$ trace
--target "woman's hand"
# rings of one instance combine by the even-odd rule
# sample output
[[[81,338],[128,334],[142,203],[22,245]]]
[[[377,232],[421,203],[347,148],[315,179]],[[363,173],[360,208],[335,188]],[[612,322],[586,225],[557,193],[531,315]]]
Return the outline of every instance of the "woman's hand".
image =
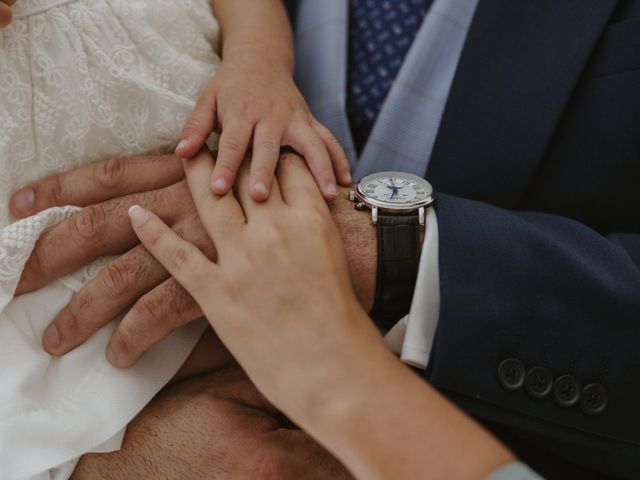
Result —
[[[139,207],[131,209],[134,228],[144,244],[168,269],[171,274],[192,294],[224,342],[261,388],[278,406],[295,408],[308,400],[307,394],[338,379],[354,337],[369,339],[377,347],[384,348],[379,334],[366,315],[353,292],[341,240],[328,208],[314,182],[312,175],[299,157],[285,155],[280,161],[278,180],[274,182],[272,194],[264,203],[258,203],[250,198],[248,169],[243,165],[237,184],[237,200],[233,193],[220,197],[210,192],[208,180],[214,168],[210,152],[204,151],[193,160],[184,161],[188,183],[203,224],[218,250],[218,263],[213,263],[198,249],[175,234],[155,215]],[[300,396],[291,395],[291,384],[298,384]],[[326,353],[336,349],[341,352],[329,360]]]
[[[260,204],[251,199],[246,168],[241,169],[235,197],[230,193],[222,197],[211,194],[207,179],[213,170],[211,154],[203,151],[194,161],[185,161],[187,180],[204,227],[216,245],[219,254],[217,264],[210,261],[198,248],[182,239],[152,213],[135,205],[129,212],[135,232],[147,248],[194,297],[227,347],[266,397],[340,459],[359,478],[420,478],[427,472],[434,478],[480,478],[512,459],[511,454],[482,429],[448,403],[396,359],[383,345],[380,336],[358,303],[350,285],[348,271],[338,232],[306,166],[297,157],[283,157],[270,199]],[[460,463],[458,452],[474,452]]]
[[[182,133],[182,139],[175,152],[179,157],[190,158],[199,152],[212,131],[221,132],[218,160],[211,179],[211,189],[220,196],[226,194],[233,184],[238,170],[247,150],[252,147],[250,194],[255,201],[263,201],[268,197],[281,146],[290,146],[304,157],[326,199],[331,200],[337,197],[336,176],[342,185],[350,187],[351,181],[347,159],[340,145],[331,132],[314,118],[293,80],[289,69],[268,61],[266,57],[248,52],[244,54],[229,55],[202,94],[191,117]]]
[[[16,0],[0,0],[0,28],[4,28],[8,26],[11,22],[12,18],[12,12],[11,8],[16,2]]]

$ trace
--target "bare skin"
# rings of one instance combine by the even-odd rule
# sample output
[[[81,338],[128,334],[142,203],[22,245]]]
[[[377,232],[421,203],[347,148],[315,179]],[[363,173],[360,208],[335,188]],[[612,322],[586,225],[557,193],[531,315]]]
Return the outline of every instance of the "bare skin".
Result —
[[[261,205],[250,199],[248,168],[242,169],[234,194],[221,197],[211,194],[206,181],[214,167],[210,153],[203,151],[195,160],[185,162],[188,183],[205,229],[216,244],[220,256],[214,264],[202,252],[176,234],[153,213],[138,206],[129,210],[134,230],[145,246],[196,299],[214,328],[258,388],[272,402],[338,458],[359,478],[418,478],[427,472],[434,478],[482,478],[513,458],[507,449],[407,369],[388,350],[350,288],[346,259],[338,231],[308,170],[298,156],[282,159],[272,197]],[[475,452],[460,463],[457,450]]]
[[[16,294],[33,291],[79,268],[100,256],[112,254],[121,255],[75,295],[71,302],[50,322],[56,331],[53,343],[48,328],[43,339],[43,348],[54,356],[63,355],[80,345],[95,331],[108,323],[121,312],[128,312],[112,336],[111,347],[119,349],[129,365],[134,364],[146,350],[183,325],[202,316],[201,310],[191,297],[140,244],[132,229],[126,212],[131,205],[139,204],[154,211],[179,234],[199,247],[210,259],[215,259],[216,251],[200,222],[184,177],[184,171],[178,158],[169,154],[102,161],[43,179],[15,193],[10,204],[12,212],[17,218],[23,218],[53,206],[74,205],[85,207],[83,211],[53,228],[41,237],[23,272]],[[343,240],[354,290],[366,311],[372,306],[375,287],[376,254],[376,234],[369,215],[354,210],[353,204],[344,199],[345,188],[330,207]]]
[[[327,200],[333,199],[337,196],[336,179],[343,185],[349,185],[351,181],[347,159],[341,147],[330,131],[315,119],[293,80],[294,60],[293,36],[288,18],[281,0],[265,0],[258,2],[251,0],[213,0],[212,5],[221,26],[223,63],[202,93],[194,111],[183,130],[176,154],[182,158],[191,158],[199,152],[213,130],[220,134],[218,162],[211,179],[211,187],[216,194],[225,194],[231,187],[248,148],[252,149],[251,182],[251,194],[255,201],[264,201],[268,197],[281,146],[291,146],[304,156]]]
[[[184,173],[179,160],[171,155],[105,161],[44,179],[32,185],[35,202],[26,207],[14,198],[11,209],[20,218],[55,205],[75,204],[86,206],[85,214],[63,223],[43,236],[25,270],[19,289],[22,293],[40,288],[53,279],[77,268],[89,259],[109,251],[117,253],[129,252],[82,290],[56,321],[63,320],[70,311],[86,322],[109,323],[114,311],[131,304],[154,305],[158,308],[134,308],[127,314],[131,323],[152,327],[165,322],[171,329],[202,315],[196,304],[135,239],[126,215],[129,205],[141,202],[156,211],[163,205],[172,206],[165,219],[172,219],[175,229],[215,258],[215,250],[204,233],[184,181]],[[194,477],[174,471],[173,455],[189,459],[187,471],[211,472],[208,457],[194,456],[192,452],[219,441],[221,450],[227,438],[225,426],[210,425],[211,432],[192,431],[179,443],[175,441],[176,431],[183,432],[187,427],[182,425],[199,418],[227,418],[231,409],[240,417],[271,416],[274,425],[283,419],[272,415],[273,409],[255,411],[243,407],[247,402],[240,393],[223,401],[204,401],[200,395],[192,401],[194,385],[207,385],[212,390],[218,391],[219,376],[209,374],[236,364],[212,330],[208,330],[167,389],[149,404],[128,427],[124,448],[118,453],[102,455],[87,455],[78,466],[75,477],[90,480],[126,478],[160,478],[149,474],[150,464],[162,472],[174,472],[173,478],[224,478],[229,475],[219,472],[213,477]],[[344,198],[345,188],[330,207],[344,243],[354,288],[365,310],[371,307],[375,282],[376,242],[375,231],[367,215],[354,210],[353,205]],[[290,454],[298,443],[322,456],[330,467],[327,478],[342,478],[335,474],[336,461],[304,433],[290,434],[287,442],[273,442],[274,435],[252,436],[248,433],[220,455],[247,460],[258,451],[268,452],[268,462],[278,465],[282,475],[290,469],[293,478],[315,478],[315,467],[303,473]],[[144,352],[135,346],[152,343],[157,337],[158,328],[146,332],[135,330],[147,338],[143,342],[135,335],[129,337],[134,358]],[[87,325],[77,322],[70,337],[81,339]],[[242,392],[256,396],[255,388],[246,380]],[[159,411],[168,412],[173,422],[169,426]],[[151,283],[139,283],[139,276],[144,274]],[[79,305],[85,305],[82,312],[73,310]],[[256,478],[251,470],[245,478]]]
[[[268,479],[338,479],[351,477],[339,462],[302,431],[296,429],[264,399],[238,366],[184,380],[164,390],[130,424],[121,450],[113,453],[87,455],[81,459],[72,478],[76,480],[116,480],[120,479],[165,480],[221,479],[229,478],[253,480]]]
[[[248,385],[220,401],[221,392],[228,392],[215,375],[191,376],[208,368],[227,365],[229,358],[223,351],[211,365],[197,361],[189,364],[181,374],[183,379],[157,397],[129,427],[123,451],[114,454],[86,456],[79,465],[75,478],[164,478],[147,472],[167,472],[165,478],[262,478],[317,478],[318,468],[306,468],[316,464],[306,459],[322,457],[322,465],[331,465],[327,478],[339,478],[336,461],[303,432],[286,433],[287,443],[278,438],[290,425],[268,402],[255,402],[255,388]],[[390,440],[387,433],[373,436],[360,428],[383,412],[391,412],[376,422],[378,433],[389,432],[389,426],[397,424],[409,409],[428,414],[422,419],[429,428],[422,428],[418,422],[406,425],[416,435],[430,434],[438,440],[431,443],[428,438],[413,445],[430,445],[432,461],[447,467],[459,468],[454,458],[444,457],[438,449],[446,441],[460,444],[472,442],[478,454],[478,466],[469,465],[465,477],[472,478],[475,473],[488,471],[513,458],[485,433],[430,390],[385,350],[371,331],[363,351],[372,348],[354,372],[371,371],[369,361],[375,357],[386,367],[373,369],[385,377],[384,383],[392,386],[387,393],[370,402],[373,384],[353,390],[348,380],[337,388],[323,388],[323,392],[354,390],[346,409],[295,410],[292,404],[287,407],[317,435],[330,444],[352,468],[362,473],[372,466],[381,473],[395,464],[379,463],[390,442],[400,445],[400,438]],[[40,261],[32,262],[27,278],[31,286],[44,280],[36,273],[41,270],[45,278],[55,278],[58,272],[73,267],[79,250],[84,255],[99,254],[96,250],[113,248],[125,238],[128,248],[135,244],[124,226],[121,209],[144,200],[150,208],[164,205],[162,193],[153,191],[146,176],[146,186],[133,185],[140,177],[118,175],[110,190],[91,188],[91,181],[104,172],[104,164],[49,179],[33,186],[37,208],[49,202],[63,201],[64,194],[76,196],[80,204],[106,202],[91,210],[102,212],[93,224],[109,234],[97,246],[95,240],[77,233],[82,224],[77,218],[50,232],[37,248]],[[360,307],[349,301],[356,312],[371,305],[375,273],[375,233],[368,216],[355,211],[346,201],[333,205],[333,219],[338,227],[335,234],[341,237],[355,293]],[[66,255],[41,261],[43,255],[69,235],[74,236],[76,256]],[[202,388],[195,393],[191,385],[202,385],[201,381],[212,387],[215,400],[202,407]],[[255,426],[254,418],[270,421],[270,432],[277,431],[278,435],[268,435]],[[127,189],[150,192],[112,200],[104,199],[127,194]],[[354,315],[362,325],[355,330],[372,329],[365,316]],[[87,186],[86,192],[68,189],[65,185],[82,184]],[[204,237],[185,228],[186,239]],[[276,397],[280,403],[288,403],[287,395],[280,392]],[[172,312],[159,309],[160,318],[169,319]],[[169,185],[174,195],[169,197],[175,206],[177,187]],[[202,314],[198,308],[188,314],[194,318]],[[124,237],[108,237],[124,229]],[[350,339],[352,345],[359,343],[359,334]],[[147,290],[134,290],[134,295],[144,295]],[[195,352],[208,350],[204,342]],[[129,269],[136,264],[133,260],[124,266]],[[305,459],[302,471],[297,458]],[[434,425],[439,427],[439,435],[433,434]],[[422,453],[412,458],[425,461]],[[412,467],[424,472],[424,465]],[[394,392],[404,392],[402,400]],[[203,229],[197,222],[193,229]],[[364,399],[369,407],[361,408]],[[202,424],[210,428],[198,430]],[[346,377],[359,378],[343,372]],[[188,465],[180,464],[183,457]],[[404,436],[400,429],[394,433]],[[207,419],[215,419],[210,426]],[[211,456],[201,454],[206,450]]]

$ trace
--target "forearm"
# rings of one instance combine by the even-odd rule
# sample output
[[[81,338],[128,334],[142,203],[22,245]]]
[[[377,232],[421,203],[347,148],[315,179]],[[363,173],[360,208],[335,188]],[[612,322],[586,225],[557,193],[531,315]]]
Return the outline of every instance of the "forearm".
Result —
[[[342,348],[342,360],[338,358],[329,384],[311,386],[317,393],[308,397],[314,399],[310,406],[296,420],[341,460],[359,478],[419,478],[427,475],[436,478],[481,478],[514,459],[511,453],[479,426],[444,399],[438,393],[401,363],[378,341],[360,328],[347,338],[348,349]],[[474,452],[460,462],[460,452]]]
[[[224,61],[239,59],[244,61],[267,60],[272,68],[282,68],[292,75],[294,66],[294,53],[291,27],[285,10],[281,0],[212,0],[213,8],[221,26],[222,38],[222,55]]]

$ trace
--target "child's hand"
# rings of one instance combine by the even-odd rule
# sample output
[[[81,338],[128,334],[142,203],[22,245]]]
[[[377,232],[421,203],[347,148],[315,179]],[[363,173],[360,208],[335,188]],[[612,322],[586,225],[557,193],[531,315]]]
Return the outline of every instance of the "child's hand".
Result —
[[[0,28],[6,27],[11,23],[12,17],[12,12],[11,8],[16,2],[16,0],[0,0]]]
[[[290,146],[305,158],[325,198],[331,200],[337,196],[336,175],[341,184],[348,186],[352,183],[348,162],[340,145],[328,129],[315,120],[301,94],[294,83],[290,72],[264,62],[255,61],[235,62],[228,60],[222,65],[201,96],[191,117],[183,131],[176,153],[181,158],[191,158],[199,152],[212,131],[221,132],[218,155],[211,182],[213,192],[220,195],[226,194],[233,184],[239,167],[248,148],[253,145],[250,180],[251,197],[258,202],[268,198],[275,169],[279,159],[281,146]]]

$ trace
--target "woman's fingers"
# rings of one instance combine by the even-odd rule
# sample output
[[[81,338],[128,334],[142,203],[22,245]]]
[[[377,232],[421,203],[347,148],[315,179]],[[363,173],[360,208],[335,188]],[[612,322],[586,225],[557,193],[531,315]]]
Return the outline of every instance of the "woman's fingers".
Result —
[[[250,185],[251,197],[256,201],[265,201],[269,196],[276,166],[278,161],[283,131],[282,127],[276,124],[271,124],[267,122],[260,122],[255,129],[253,145],[253,152],[251,166],[251,172]]]
[[[237,235],[246,224],[246,220],[242,208],[231,191],[223,196],[214,195],[211,191],[209,182],[214,168],[212,156],[208,149],[204,148],[195,158],[183,161],[189,187],[195,205],[205,230],[212,239],[219,253],[229,244],[234,242]]]
[[[325,203],[316,183],[305,162],[299,155],[292,153],[286,153],[281,156],[277,171],[277,177],[282,196],[286,204],[293,206],[300,206],[308,207]]]
[[[311,126],[322,139],[330,155],[334,170],[335,173],[341,185],[348,187],[352,185],[352,177],[350,171],[350,166],[345,153],[341,145],[328,128],[316,121],[314,121]]]
[[[337,187],[332,162],[324,142],[318,133],[310,125],[301,125],[296,127],[287,134],[286,143],[304,157],[312,172],[320,189],[327,200],[334,200],[337,196]]]
[[[185,175],[180,159],[172,155],[153,155],[120,159],[112,159],[91,164],[66,172],[50,176],[18,191],[11,197],[10,206],[12,214],[18,218],[24,218],[51,207],[66,205],[86,206],[135,193],[160,189],[180,181]]]
[[[234,182],[238,169],[244,158],[253,133],[253,125],[245,120],[240,118],[229,120],[225,124],[220,138],[216,163],[211,180],[211,188],[213,192],[219,195],[224,195],[229,191]]]
[[[129,215],[134,231],[142,243],[149,251],[167,270],[197,301],[202,300],[211,293],[211,284],[215,279],[215,271],[217,266],[208,259],[197,247],[183,239],[166,225],[160,218],[153,213],[137,205],[135,205],[129,209]]]
[[[179,158],[191,158],[197,154],[202,148],[215,127],[216,121],[216,95],[206,93],[201,95],[191,116],[187,122],[181,134],[181,140],[176,148],[175,153]]]

